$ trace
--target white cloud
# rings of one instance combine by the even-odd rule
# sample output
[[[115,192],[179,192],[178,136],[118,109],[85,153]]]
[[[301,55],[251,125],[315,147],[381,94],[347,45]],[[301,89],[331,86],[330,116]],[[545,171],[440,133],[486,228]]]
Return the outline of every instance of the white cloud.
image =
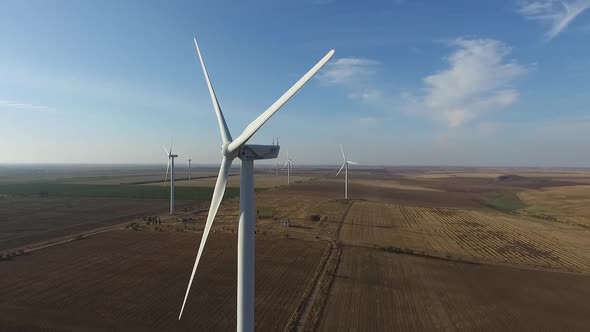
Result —
[[[50,107],[42,105],[37,105],[26,103],[19,102],[15,101],[5,100],[0,100],[0,109],[12,109],[34,111],[44,111],[53,110]]]
[[[519,10],[520,13],[528,17],[534,18],[535,17],[543,17],[547,16],[547,13],[552,11],[554,6],[554,1],[550,0],[546,0],[544,1],[525,1],[521,2]]]
[[[488,39],[467,39],[459,38],[448,43],[455,50],[445,59],[448,63],[448,67],[424,78],[425,87],[423,93],[399,93],[395,87],[392,91],[391,85],[380,81],[377,76],[381,63],[372,59],[352,57],[339,59],[327,65],[318,78],[325,84],[342,86],[348,90],[348,97],[387,112],[394,110],[405,109],[411,113],[422,114],[444,123],[451,127],[457,127],[474,120],[484,112],[500,109],[514,104],[520,95],[512,86],[513,81],[525,74],[529,68],[509,59],[511,48],[500,41]]]
[[[318,78],[323,82],[329,84],[353,85],[365,81],[373,76],[376,72],[380,62],[371,59],[350,57],[348,58],[340,58],[327,64],[325,68],[319,73]]]
[[[388,109],[391,103],[390,93],[383,89],[383,84],[378,81],[377,74],[383,64],[378,61],[366,58],[349,57],[347,58],[341,58],[327,64],[325,68],[319,73],[318,78],[323,84],[340,86],[345,88],[348,92],[347,97],[378,108],[383,108]]]
[[[518,12],[528,19],[544,21],[550,24],[550,29],[546,32],[546,37],[550,40],[554,38],[559,34],[578,16],[590,7],[590,0],[522,0],[520,4]]]
[[[420,95],[407,94],[405,98],[411,111],[425,113],[453,127],[460,126],[474,119],[484,112],[502,108],[512,104],[518,99],[519,93],[510,85],[515,79],[525,74],[528,69],[514,61],[506,60],[511,51],[510,47],[500,41],[488,39],[463,39],[459,38],[448,44],[457,49],[446,59],[450,67],[428,76],[423,79],[426,86],[424,94]]]
[[[357,99],[369,104],[378,104],[383,100],[385,96],[383,91],[377,88],[370,87],[366,87],[357,91],[350,92],[349,96],[350,98]]]

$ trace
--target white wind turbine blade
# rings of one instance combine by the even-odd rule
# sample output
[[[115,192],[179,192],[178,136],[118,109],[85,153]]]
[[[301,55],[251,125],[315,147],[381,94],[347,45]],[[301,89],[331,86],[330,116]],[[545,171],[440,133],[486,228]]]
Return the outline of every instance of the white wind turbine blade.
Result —
[[[285,169],[286,165],[287,166],[289,162],[289,160],[286,160],[286,161],[283,167],[281,168],[284,169]]]
[[[340,143],[340,148],[342,153],[343,159],[346,163],[346,160],[345,153],[344,153],[342,145]]]
[[[171,154],[169,150],[163,145],[162,147],[166,154],[167,162],[167,167],[165,175],[164,185],[166,185],[167,179],[168,174],[170,165],[170,156]]]
[[[205,78],[209,92],[212,103],[215,110],[222,138],[224,145],[232,141],[232,137],[228,128],[222,112],[217,98],[211,82],[199,47],[196,38],[194,38],[194,42]]]
[[[229,153],[236,151],[252,137],[259,129],[262,125],[268,121],[271,116],[275,113],[301,88],[308,82],[311,77],[317,73],[321,67],[334,55],[334,50],[330,50],[321,60],[304,75],[299,80],[265,111],[246,127],[246,128],[234,141],[229,144],[228,149]]]
[[[339,170],[336,175],[337,177],[339,175],[342,170],[345,166],[346,162],[344,162]]]
[[[567,14],[568,13],[569,13],[571,9],[569,4],[563,1],[560,1],[562,6],[563,6]]]
[[[170,164],[170,158],[169,158],[167,163],[167,167],[165,175],[165,178],[164,185],[166,185],[168,177],[169,170]]]
[[[347,161],[348,164],[358,165],[358,163],[353,161]]]
[[[197,255],[189,281],[181,309],[178,319],[180,320],[193,282],[197,267],[199,263],[203,250],[214,220],[221,202],[223,198],[226,187],[228,175],[233,160],[224,157],[221,164],[219,174],[217,179],[210,206],[207,219],[198,251]]]

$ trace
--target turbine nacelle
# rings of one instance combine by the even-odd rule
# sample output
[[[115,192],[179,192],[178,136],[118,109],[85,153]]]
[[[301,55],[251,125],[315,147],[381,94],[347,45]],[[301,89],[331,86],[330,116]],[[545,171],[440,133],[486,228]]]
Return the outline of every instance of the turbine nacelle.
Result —
[[[274,159],[278,157],[280,146],[276,145],[243,145],[239,157],[241,159],[261,160],[262,159]]]

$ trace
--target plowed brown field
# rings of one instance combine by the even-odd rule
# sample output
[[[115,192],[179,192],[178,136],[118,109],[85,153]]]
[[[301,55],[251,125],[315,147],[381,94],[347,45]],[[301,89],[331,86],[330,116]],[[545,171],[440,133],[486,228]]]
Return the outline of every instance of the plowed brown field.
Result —
[[[54,238],[74,234],[120,223],[145,215],[166,210],[168,203],[164,200],[117,199],[94,197],[64,197],[14,196],[10,197],[0,198],[0,251]]]
[[[587,304],[590,297],[590,276],[497,266],[476,265],[389,253],[369,248],[344,247],[331,292],[319,324],[319,331],[431,331],[435,330],[502,331],[586,331],[590,322],[590,308]]]
[[[0,261],[0,330],[85,330],[89,329],[110,330],[222,331],[235,330],[236,304],[236,236],[217,232],[209,238],[182,321],[176,320],[201,235],[196,233],[168,232],[135,232],[130,230],[109,232],[83,240],[72,242],[19,257],[15,261]],[[256,278],[256,325],[258,329],[268,331],[283,330],[312,279],[322,255],[328,246],[320,242],[257,237]]]

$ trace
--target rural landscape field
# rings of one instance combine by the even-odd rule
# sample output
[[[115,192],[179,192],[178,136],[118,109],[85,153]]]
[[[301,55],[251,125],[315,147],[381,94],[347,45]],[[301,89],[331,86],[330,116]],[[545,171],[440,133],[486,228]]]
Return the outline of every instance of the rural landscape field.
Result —
[[[256,329],[265,331],[511,330],[585,330],[590,322],[590,307],[586,305],[590,294],[590,216],[587,208],[590,204],[590,170],[520,169],[358,168],[349,182],[349,200],[342,197],[344,183],[330,169],[309,167],[294,171],[294,182],[287,185],[285,171],[276,174],[260,169],[256,175],[257,220],[256,225]],[[236,182],[231,182],[219,212],[187,308],[186,319],[176,320],[181,299],[204,225],[207,203],[213,186],[206,169],[192,171],[203,179],[183,180],[177,189],[178,207],[174,215],[167,214],[168,189],[157,182],[144,184],[154,170],[129,170],[122,176],[112,169],[97,177],[96,170],[70,170],[32,180],[18,179],[14,169],[4,169],[4,174],[13,174],[0,183],[1,228],[0,298],[0,324],[3,330],[227,330],[235,329],[236,256],[238,205]]]

